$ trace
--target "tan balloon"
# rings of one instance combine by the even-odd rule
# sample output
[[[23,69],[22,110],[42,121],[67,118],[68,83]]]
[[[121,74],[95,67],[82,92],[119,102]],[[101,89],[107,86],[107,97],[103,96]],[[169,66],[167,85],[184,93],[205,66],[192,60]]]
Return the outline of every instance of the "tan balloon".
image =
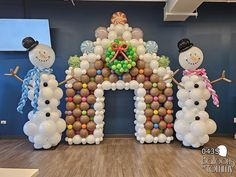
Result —
[[[99,60],[96,60],[94,64],[95,69],[97,69],[98,70],[99,68],[101,71],[104,65],[103,61]]]
[[[137,68],[140,69],[144,69],[145,67],[145,62],[143,60],[139,60],[135,63],[137,63]]]
[[[96,69],[94,68],[89,68],[87,71],[88,76],[91,77],[95,77],[96,75]]]
[[[165,121],[161,120],[159,123],[159,127],[162,131],[163,130],[165,129],[167,124],[166,123]]]
[[[88,83],[90,80],[88,75],[87,74],[83,74],[81,77],[82,84],[83,83]]]
[[[118,81],[118,79],[117,75],[113,74],[111,74],[109,78],[109,81],[113,83]]]
[[[151,103],[151,107],[154,111],[156,109],[157,110],[158,109],[160,105],[158,101],[154,101]]]
[[[148,107],[145,111],[145,116],[147,117],[151,117],[153,114],[153,110],[149,108]]]
[[[72,125],[75,121],[75,117],[71,115],[72,116],[66,116],[66,122],[67,124],[71,124]]]
[[[88,88],[90,91],[94,91],[97,87],[97,86],[96,82],[92,81],[88,83]]]
[[[152,83],[149,81],[145,81],[144,83],[144,87],[146,90],[150,90],[152,87]]]
[[[167,88],[164,90],[164,94],[168,97],[172,96],[173,94],[173,89],[171,88]]]
[[[80,131],[80,135],[82,138],[86,138],[88,135],[88,130],[86,129],[81,129]]]
[[[154,96],[158,96],[160,92],[157,88],[153,88],[150,90],[150,94],[154,97]]]
[[[123,76],[123,81],[126,82],[130,82],[132,78],[130,74],[129,73],[125,73]]]
[[[80,109],[78,108],[77,108],[73,110],[73,115],[76,117],[80,117],[82,113]]]
[[[152,128],[151,134],[155,137],[157,137],[160,133],[160,129],[156,128],[154,128],[153,130]]]
[[[166,128],[164,132],[164,133],[167,137],[172,136],[173,136],[173,132],[174,133],[172,128]]]
[[[103,76],[102,75],[98,75],[95,77],[95,81],[97,84],[101,84],[103,81]]]
[[[158,110],[159,115],[161,116],[165,116],[167,111],[166,110],[164,107],[160,107]]]
[[[82,126],[80,122],[79,121],[75,121],[73,125],[73,129],[76,131],[79,131],[80,130]]]
[[[96,125],[93,121],[89,121],[87,124],[87,129],[91,132],[95,130],[96,126]]]
[[[150,68],[146,68],[148,67],[144,68],[144,74],[147,78],[148,77],[152,75],[152,69]]]
[[[66,132],[66,136],[69,138],[73,138],[75,135],[75,133],[73,129],[67,129]]]
[[[77,104],[79,104],[80,103],[82,99],[80,95],[78,94],[73,97],[73,102]]]
[[[87,110],[87,114],[90,118],[91,117],[95,116],[95,110],[93,109],[89,109]]]
[[[104,77],[108,78],[109,77],[111,72],[109,68],[103,68],[102,71],[103,78]]]
[[[165,108],[170,110],[171,109],[173,108],[173,103],[170,101],[166,101],[164,105]]]
[[[144,100],[145,98],[145,103],[151,103],[153,101],[153,97],[149,94],[147,94],[146,96],[145,94]]]
[[[164,118],[165,122],[170,123],[174,122],[173,121],[173,115],[169,114],[167,114]]]
[[[152,122],[155,123],[159,123],[160,121],[161,120],[159,115],[153,115],[151,119]]]
[[[166,96],[163,94],[159,94],[158,99],[160,103],[164,103],[166,100]]]
[[[131,76],[135,77],[136,76],[138,75],[139,71],[137,67],[133,67],[130,71]]]
[[[70,111],[74,110],[75,108],[75,104],[72,102],[67,102],[66,105],[66,109]]]
[[[80,105],[80,109],[83,110],[88,110],[89,108],[89,104],[86,102],[82,102]]]
[[[86,115],[82,115],[80,118],[80,122],[83,124],[85,124],[89,122],[89,117]]]
[[[137,82],[140,83],[144,83],[145,79],[145,76],[142,74],[138,74],[136,78]]]
[[[86,88],[82,88],[80,92],[80,95],[83,97],[87,97],[90,93],[88,89]]]
[[[90,104],[94,104],[96,101],[96,97],[93,95],[89,95],[87,98],[87,102]]]
[[[80,90],[82,87],[82,83],[80,82],[74,82],[73,85],[73,89],[78,90]]]
[[[153,123],[151,121],[147,121],[144,126],[145,128],[146,129],[151,130],[153,127]]]
[[[152,74],[150,77],[150,81],[153,83],[157,83],[159,80],[159,76],[156,74]]]
[[[75,91],[73,89],[69,88],[70,89],[66,89],[66,95],[69,97],[73,97],[75,95]]]
[[[159,81],[157,85],[157,86],[160,90],[164,90],[166,87],[166,83],[163,81]]]

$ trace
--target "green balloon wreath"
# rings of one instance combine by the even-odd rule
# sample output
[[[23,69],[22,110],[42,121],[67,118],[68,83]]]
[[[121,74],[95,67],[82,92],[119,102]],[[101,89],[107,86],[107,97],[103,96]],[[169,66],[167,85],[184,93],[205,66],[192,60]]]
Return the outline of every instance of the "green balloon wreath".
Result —
[[[116,39],[108,48],[105,53],[106,58],[105,60],[108,67],[115,71],[116,74],[120,75],[120,74],[128,72],[130,69],[136,65],[136,60],[137,56],[136,52],[136,48],[132,47],[130,44],[124,43],[126,42],[118,39]]]

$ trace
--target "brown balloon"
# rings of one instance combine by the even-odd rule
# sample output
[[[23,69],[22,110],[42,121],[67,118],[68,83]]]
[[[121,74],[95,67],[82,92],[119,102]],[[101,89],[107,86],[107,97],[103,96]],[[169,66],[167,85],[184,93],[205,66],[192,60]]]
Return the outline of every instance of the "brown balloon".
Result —
[[[89,134],[87,129],[81,129],[80,131],[80,135],[82,138],[86,138],[88,135]]]
[[[94,104],[96,101],[96,97],[93,95],[89,95],[87,98],[87,102],[90,104]]]
[[[66,109],[71,111],[75,109],[75,104],[72,102],[67,102],[66,105]]]
[[[95,80],[95,81],[97,84],[101,84],[103,81],[103,76],[101,75],[96,75]]]
[[[109,78],[109,81],[113,83],[118,81],[118,78],[116,74],[111,74]]]
[[[145,81],[144,83],[144,87],[146,90],[150,90],[152,87],[152,83],[149,81]]]
[[[98,71],[99,69],[102,70],[104,65],[103,61],[99,60],[96,60],[94,64],[94,66]]]
[[[93,109],[89,109],[87,110],[87,114],[90,118],[91,117],[95,116],[95,110]]]
[[[145,67],[145,62],[143,60],[139,60],[135,63],[137,63],[137,68],[140,69],[144,69]]]
[[[167,124],[166,123],[165,121],[161,120],[159,123],[159,127],[162,131],[163,130],[165,129]]]
[[[89,117],[86,115],[82,115],[80,118],[80,122],[83,124],[85,124],[89,122]]]
[[[157,88],[153,88],[150,90],[150,94],[154,97],[154,96],[158,96],[160,92]]]
[[[173,107],[173,103],[170,101],[166,101],[164,105],[165,108],[168,109],[172,109]]]
[[[164,132],[164,134],[168,137],[173,135],[173,133],[174,133],[172,128],[166,128]]]
[[[67,124],[71,124],[72,125],[75,121],[75,117],[71,115],[72,116],[66,116],[66,122]]]
[[[104,77],[108,78],[109,77],[111,72],[109,68],[103,68],[102,71],[103,78]]]
[[[73,89],[69,88],[67,89],[66,90],[66,95],[69,97],[73,97],[75,95],[75,91]]]
[[[89,121],[87,124],[87,129],[92,132],[93,131],[95,130],[96,126],[96,125],[93,121]]]
[[[148,77],[152,75],[152,69],[150,68],[146,68],[148,67],[144,68],[144,74],[147,78]]]
[[[80,122],[79,121],[75,121],[73,125],[73,129],[76,131],[79,131],[80,130],[82,126]]]
[[[158,99],[160,103],[164,103],[166,100],[166,96],[163,94],[159,94]]]
[[[156,74],[152,74],[150,77],[150,81],[153,83],[157,83],[159,80],[159,76]]]
[[[156,128],[154,128],[153,130],[152,128],[151,134],[155,137],[157,137],[160,133],[160,129]]]
[[[158,109],[160,105],[158,101],[154,101],[151,103],[151,107],[154,111],[156,109],[157,110]]]
[[[157,86],[160,90],[164,90],[166,87],[166,83],[163,81],[159,81],[157,85]]]
[[[173,121],[173,115],[169,114],[167,114],[164,118],[165,122],[170,123],[174,122]]]
[[[67,129],[66,132],[66,136],[69,138],[73,138],[75,135],[75,131],[72,129]]]
[[[142,74],[138,74],[136,78],[137,82],[140,83],[144,83],[145,79],[145,76]]]
[[[86,102],[82,102],[80,105],[80,109],[83,110],[88,110],[89,108],[89,104]]]
[[[145,116],[147,117],[151,117],[153,114],[153,110],[149,108],[148,107],[145,111]]]
[[[73,89],[78,90],[80,90],[82,87],[82,83],[80,82],[74,82],[73,85]]]
[[[89,76],[86,74],[81,75],[81,78],[80,78],[83,84],[84,83],[88,83],[90,80]]]
[[[161,120],[159,115],[153,115],[151,119],[152,122],[155,123],[159,123],[160,121]]]
[[[73,110],[73,115],[76,117],[80,117],[82,113],[82,111],[78,108],[77,108]]]
[[[151,103],[153,101],[153,97],[149,94],[147,94],[146,96],[145,94],[144,100],[145,98],[145,103]]]
[[[88,83],[88,88],[90,91],[94,91],[97,87],[97,86],[96,82],[92,81]]]
[[[123,76],[123,81],[126,82],[130,82],[132,78],[130,74],[129,73],[125,73]]]
[[[147,121],[144,126],[146,130],[147,129],[149,130],[153,129],[153,123],[151,121]]]
[[[96,75],[96,69],[94,68],[89,68],[87,71],[88,76],[91,77],[95,77]]]
[[[77,104],[79,104],[80,103],[82,99],[80,95],[78,94],[73,97],[73,102]]]
[[[89,94],[89,90],[87,88],[83,88],[82,90],[81,88],[80,95],[83,97],[87,97]]]
[[[137,67],[133,67],[130,71],[131,76],[135,77],[136,76],[138,75],[139,71]]]
[[[173,94],[173,89],[171,88],[167,88],[164,90],[164,94],[168,97],[172,96]]]
[[[161,116],[165,116],[167,111],[166,110],[164,107],[160,107],[158,110],[158,114]]]

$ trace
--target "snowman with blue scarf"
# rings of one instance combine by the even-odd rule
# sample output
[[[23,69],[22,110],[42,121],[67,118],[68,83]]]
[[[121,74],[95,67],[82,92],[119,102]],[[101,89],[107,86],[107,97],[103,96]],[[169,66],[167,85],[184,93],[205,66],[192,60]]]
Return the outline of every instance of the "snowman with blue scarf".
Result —
[[[11,70],[11,73],[5,75],[14,76],[19,80],[23,82],[22,87],[22,95],[19,103],[17,109],[18,112],[22,114],[23,113],[23,109],[28,99],[30,99],[33,110],[28,113],[28,117],[29,121],[26,122],[23,129],[25,134],[27,135],[30,142],[34,143],[34,149],[48,149],[52,147],[57,145],[61,140],[62,132],[65,130],[66,126],[65,120],[61,118],[61,111],[56,107],[60,104],[60,100],[63,95],[62,89],[57,87],[65,82],[58,83],[56,79],[55,75],[52,74],[52,69],[50,68],[53,64],[55,60],[55,54],[52,48],[44,44],[40,44],[31,37],[27,37],[23,39],[22,44],[27,50],[29,53],[29,57],[30,61],[35,67],[29,71],[23,80],[16,74],[20,67],[16,67],[16,70]]]

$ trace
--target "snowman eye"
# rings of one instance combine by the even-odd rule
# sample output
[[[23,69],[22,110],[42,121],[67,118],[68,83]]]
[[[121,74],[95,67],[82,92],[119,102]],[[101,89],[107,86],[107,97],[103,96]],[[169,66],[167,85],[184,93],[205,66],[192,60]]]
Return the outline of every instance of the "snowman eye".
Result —
[[[50,102],[51,101],[47,100],[46,99],[45,104],[50,104]]]
[[[43,53],[46,54],[45,50]]]
[[[199,84],[195,84],[194,87],[195,88],[199,88]]]
[[[45,81],[43,84],[44,87],[47,87],[48,85],[47,81],[46,83]]]
[[[197,101],[194,102],[195,105],[199,105],[199,102]]]
[[[196,115],[195,120],[200,120],[200,118],[201,117],[197,116]]]
[[[46,117],[50,117],[50,113],[48,111],[46,114]]]

